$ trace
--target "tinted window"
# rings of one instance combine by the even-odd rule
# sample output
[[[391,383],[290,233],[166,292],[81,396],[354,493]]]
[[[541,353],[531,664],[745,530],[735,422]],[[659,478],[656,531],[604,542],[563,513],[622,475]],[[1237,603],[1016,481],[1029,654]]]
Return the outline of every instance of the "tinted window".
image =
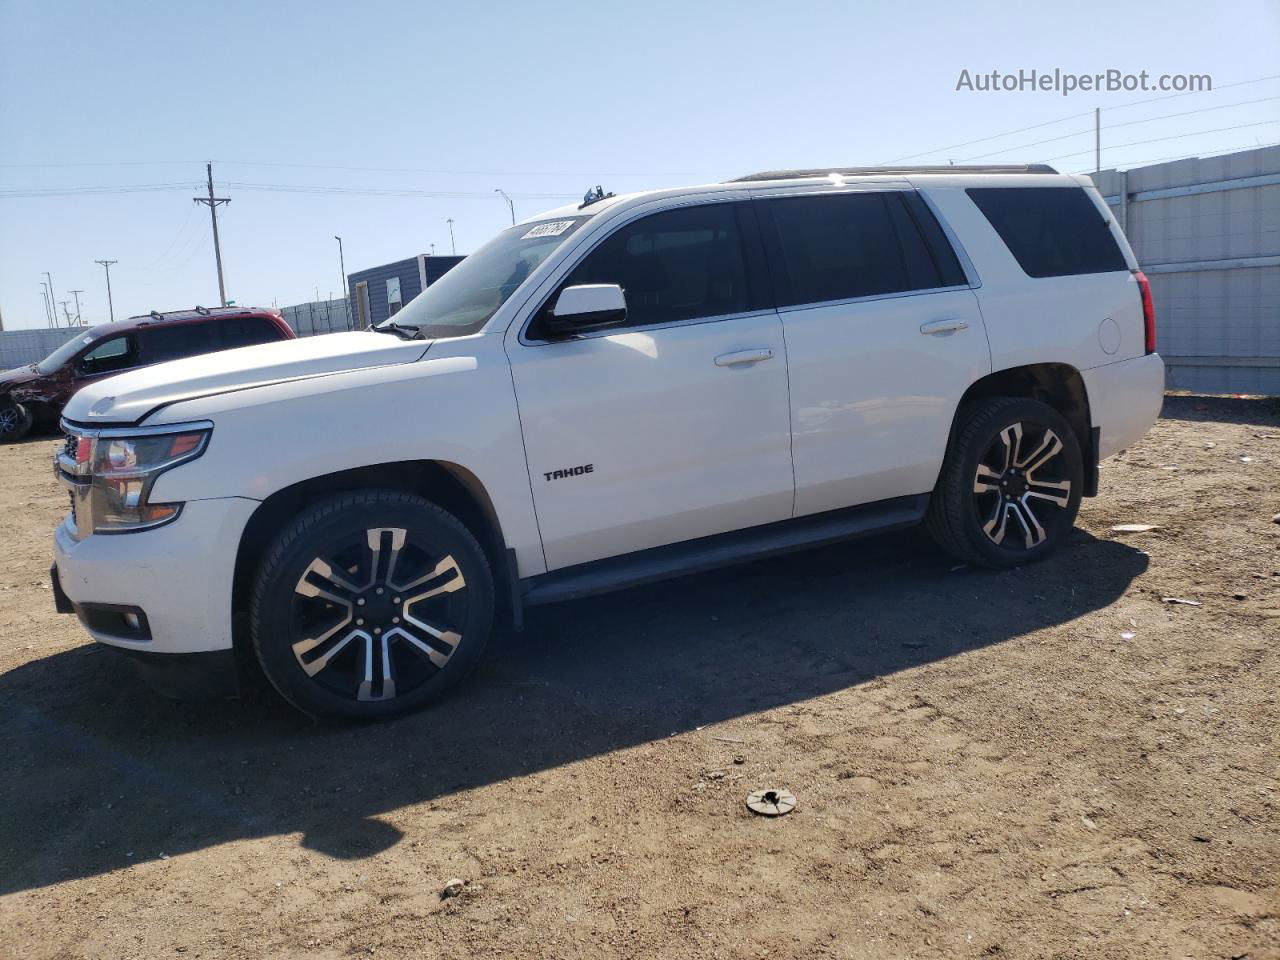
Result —
[[[123,370],[136,366],[139,362],[137,344],[132,336],[122,335],[101,341],[77,362],[77,366],[82,374],[92,375]]]
[[[657,213],[627,225],[604,240],[569,276],[562,286],[614,282],[623,288],[627,303],[627,326],[636,326],[745,312],[751,309],[736,204],[712,203]]]
[[[951,244],[930,208],[917,192],[912,191],[898,194],[915,227],[920,233],[938,270],[942,286],[966,285],[968,280]]]
[[[767,201],[776,234],[777,248],[776,258],[782,261],[786,281],[778,297],[781,305],[797,305],[941,287],[955,284],[958,264],[944,270],[898,193],[862,193],[774,199]],[[945,248],[952,261],[955,255]]]
[[[1073,187],[1015,188],[974,188],[966,191],[1003,240],[1026,274],[1037,278],[1128,270],[1127,264],[1103,216],[1083,189]]]
[[[138,334],[142,352],[148,363],[160,362],[209,352],[219,349],[211,324],[201,322],[144,327]]]
[[[924,239],[899,196],[895,194],[884,196],[906,269],[907,285],[904,289],[914,290],[935,288],[944,286],[939,268]]]
[[[226,349],[272,342],[283,338],[275,323],[263,317],[231,317],[218,322],[218,328],[222,347]]]

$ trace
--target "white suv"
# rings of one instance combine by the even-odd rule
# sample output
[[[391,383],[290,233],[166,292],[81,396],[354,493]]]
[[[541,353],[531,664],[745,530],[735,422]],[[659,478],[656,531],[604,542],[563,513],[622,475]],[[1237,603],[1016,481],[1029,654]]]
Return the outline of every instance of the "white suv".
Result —
[[[257,346],[153,366],[83,388],[67,407],[57,469],[74,507],[56,532],[55,597],[96,639],[161,669],[190,662],[209,679],[220,665],[254,660],[285,699],[313,715],[361,719],[391,716],[438,697],[476,664],[495,621],[519,623],[522,608],[925,521],[942,546],[967,563],[1004,567],[1042,558],[1068,535],[1082,497],[1096,492],[1098,462],[1142,436],[1158,413],[1164,384],[1148,287],[1123,236],[1090,181],[1039,166],[774,171],[724,183],[620,196],[602,194],[507,229],[373,330]]]

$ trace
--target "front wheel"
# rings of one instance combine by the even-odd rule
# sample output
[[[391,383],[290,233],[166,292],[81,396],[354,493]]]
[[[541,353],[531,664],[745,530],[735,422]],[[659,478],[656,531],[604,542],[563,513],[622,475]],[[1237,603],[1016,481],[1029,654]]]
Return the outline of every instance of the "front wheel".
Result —
[[[268,550],[257,575],[250,612],[253,648],[269,681],[290,703],[312,716],[350,720],[378,720],[400,715],[437,699],[464,678],[480,659],[492,627],[494,600],[492,575],[484,552],[470,531],[455,517],[423,498],[393,491],[377,490],[339,495],[313,505],[291,523]]]
[[[1079,442],[1073,429],[1055,409],[1036,400],[1013,398],[991,398],[978,402],[962,413],[930,504],[928,523],[931,533],[944,548],[965,562],[992,567],[1010,567],[1040,559],[1055,550],[1070,531],[1078,511],[1083,487],[1083,463]]]
[[[16,442],[26,436],[33,424],[33,416],[24,406],[14,401],[0,403],[0,443]]]

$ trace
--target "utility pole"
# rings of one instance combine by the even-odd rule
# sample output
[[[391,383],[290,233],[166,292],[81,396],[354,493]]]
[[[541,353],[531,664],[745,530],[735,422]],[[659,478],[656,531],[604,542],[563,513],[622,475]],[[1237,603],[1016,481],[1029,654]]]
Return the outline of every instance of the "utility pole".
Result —
[[[69,329],[72,325],[71,318],[68,308],[68,301],[63,300],[59,301],[63,308],[66,321],[66,325]]]
[[[345,269],[342,238],[336,234],[334,237],[338,244],[340,257],[340,268],[342,279],[342,287],[344,295],[344,302],[346,326],[349,331],[352,327],[349,294]]]
[[[1100,172],[1101,168],[1100,157],[1100,108],[1095,108],[1095,172]]]
[[[220,248],[216,210],[218,205],[230,202],[230,198],[218,198],[214,196],[211,166],[211,161],[207,165],[207,174],[208,198],[199,197],[193,198],[194,202],[207,205],[210,207],[220,299],[221,306],[227,306]]]
[[[103,265],[106,273],[106,279],[109,307],[110,322],[114,322],[114,315],[109,270],[110,266],[119,262],[115,260],[95,260],[96,264]]]
[[[436,244],[432,243],[428,246],[430,246],[430,255],[434,257],[435,255],[435,250]]]
[[[454,221],[453,218],[448,218],[447,222],[449,229],[451,241],[451,246],[452,254],[456,257],[456,244],[454,238],[453,225]]]
[[[43,281],[41,283],[41,293],[45,308],[47,322],[51,328],[53,325],[52,317],[47,289]]]
[[[506,202],[510,210],[511,220],[513,226],[515,225],[516,221],[514,209],[514,205],[510,197],[500,188],[495,188],[495,192],[499,193]]]
[[[51,311],[53,315],[53,326],[57,327],[56,310],[56,306],[55,295],[53,294],[54,286],[49,272],[45,270],[44,274],[48,282],[48,288],[51,307]]]
[[[74,296],[76,308],[76,324],[82,326],[84,325],[82,320],[80,303],[78,293],[85,292],[83,289],[67,291]]]

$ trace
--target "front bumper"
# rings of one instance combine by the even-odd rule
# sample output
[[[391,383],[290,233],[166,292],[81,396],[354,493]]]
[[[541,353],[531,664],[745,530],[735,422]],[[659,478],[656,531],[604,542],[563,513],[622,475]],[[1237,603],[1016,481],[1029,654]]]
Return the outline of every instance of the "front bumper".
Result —
[[[76,540],[70,514],[57,529],[54,538],[55,566],[60,587],[92,637],[103,644],[141,654],[190,654],[232,650],[232,588],[236,555],[242,533],[258,502],[240,497],[187,501],[176,521],[155,529],[123,534],[95,534]],[[93,613],[102,610],[138,610],[145,614],[146,635],[111,628],[110,620]]]

